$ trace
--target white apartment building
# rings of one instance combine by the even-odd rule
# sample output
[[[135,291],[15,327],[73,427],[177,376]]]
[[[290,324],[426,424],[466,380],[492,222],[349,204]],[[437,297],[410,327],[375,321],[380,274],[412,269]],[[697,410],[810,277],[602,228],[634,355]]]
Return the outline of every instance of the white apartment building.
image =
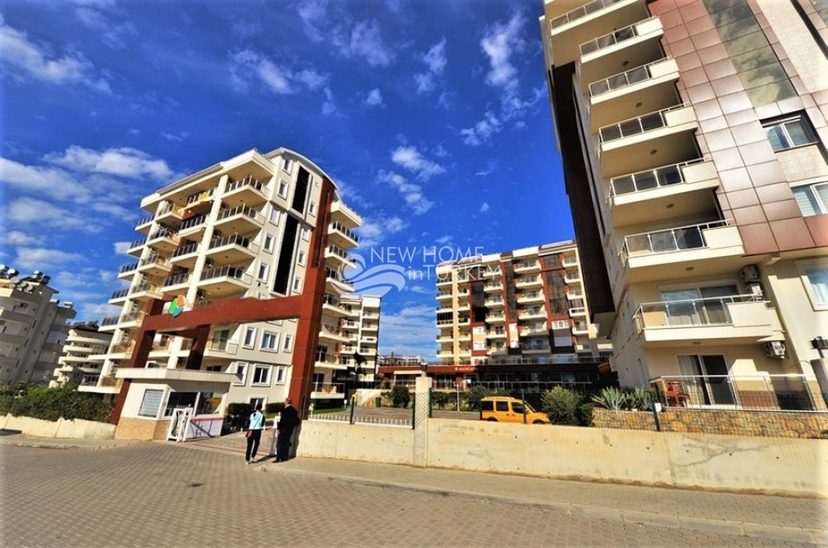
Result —
[[[586,293],[601,332],[611,334],[615,353],[611,362],[622,385],[670,387],[681,392],[681,404],[705,407],[797,409],[824,409],[828,386],[823,349],[816,348],[828,333],[828,75],[826,11],[813,0],[545,0],[540,26],[557,143],[587,282]]]
[[[596,328],[589,320],[589,306],[584,292],[578,249],[574,240],[445,262],[437,265],[437,337],[439,366],[428,366],[429,374],[450,376],[456,373],[482,381],[498,381],[593,382],[598,380],[598,366],[609,359],[611,348],[609,340],[598,336]]]
[[[91,357],[105,354],[111,343],[112,334],[100,331],[97,322],[82,322],[72,324],[69,328],[63,349],[63,354],[58,360],[58,367],[54,369],[54,380],[50,382],[50,387],[58,387],[70,384],[81,386],[97,385],[103,360]]]
[[[48,285],[50,277],[38,271],[29,276],[20,276],[17,270],[0,264],[0,384],[7,385],[23,383],[48,384],[51,380],[69,330],[69,322],[77,315],[71,302],[61,303],[54,296],[59,292]]]
[[[319,388],[309,396],[313,402],[346,398],[327,357],[343,358],[352,342],[351,311],[347,305],[352,287],[340,273],[354,265],[346,253],[359,243],[355,231],[362,219],[341,201],[330,178],[314,163],[295,152],[282,148],[263,154],[254,149],[179,180],[145,197],[140,206],[148,213],[135,227],[144,236],[130,245],[128,252],[135,260],[119,269],[125,287],[114,292],[109,303],[123,307],[120,315],[102,320],[100,331],[112,333],[112,344],[101,358],[103,365],[97,384],[80,389],[116,396],[117,436],[141,439],[159,438],[173,429],[176,410],[189,408],[201,432],[216,432],[227,402],[269,403],[282,401],[289,394],[306,410],[310,402],[296,384],[295,369],[311,353],[311,373]],[[322,360],[315,360],[319,345],[326,349]]]

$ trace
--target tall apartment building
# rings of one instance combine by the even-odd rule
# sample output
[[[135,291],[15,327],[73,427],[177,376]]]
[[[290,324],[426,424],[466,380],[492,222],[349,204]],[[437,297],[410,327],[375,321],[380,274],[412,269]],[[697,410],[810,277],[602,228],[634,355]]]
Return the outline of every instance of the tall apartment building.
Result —
[[[69,322],[77,315],[71,302],[61,303],[54,296],[59,292],[48,285],[50,277],[38,271],[29,276],[20,276],[17,270],[0,264],[0,384],[11,385],[19,382],[41,384],[48,384],[51,380],[69,330]]]
[[[826,361],[821,359],[818,338],[828,335],[828,123],[828,33],[825,10],[812,0],[546,0],[540,23],[552,111],[586,284],[587,299],[601,331],[612,335],[615,354],[611,362],[623,385],[648,385],[653,378],[681,377],[693,405],[777,406],[774,393],[798,393],[804,398],[797,405],[825,407],[819,392],[828,393]]]
[[[589,309],[583,288],[578,249],[574,241],[557,243],[445,262],[437,265],[437,337],[439,366],[429,366],[428,371],[437,377],[457,375],[482,381],[521,380],[556,382],[592,382],[598,380],[598,365],[609,358],[611,347],[608,340],[599,338],[595,326],[589,322]]]
[[[102,359],[92,357],[105,354],[111,342],[112,334],[100,331],[97,322],[79,322],[71,325],[64,343],[62,355],[58,359],[58,367],[54,369],[54,378],[50,384],[51,387],[65,386],[69,384],[80,386],[87,386],[97,384],[102,364]]]
[[[136,260],[122,267],[119,276],[128,286],[113,293],[109,303],[123,307],[120,315],[102,320],[100,331],[112,333],[112,344],[101,358],[103,366],[96,386],[80,389],[112,395],[118,394],[115,420],[132,422],[122,437],[158,437],[157,426],[140,422],[169,421],[174,410],[190,406],[198,417],[220,418],[223,404],[232,400],[259,404],[282,401],[290,392],[305,411],[309,407],[310,375],[319,385],[310,398],[320,401],[347,397],[335,381],[337,368],[330,365],[329,355],[339,359],[349,341],[351,312],[344,303],[353,288],[340,273],[354,265],[346,253],[359,243],[353,230],[361,224],[361,218],[341,201],[330,178],[310,160],[282,147],[264,155],[255,149],[192,174],[143,198],[140,206],[149,214],[137,222],[136,230],[146,236],[130,244],[128,252]],[[293,387],[299,365],[304,385]]]

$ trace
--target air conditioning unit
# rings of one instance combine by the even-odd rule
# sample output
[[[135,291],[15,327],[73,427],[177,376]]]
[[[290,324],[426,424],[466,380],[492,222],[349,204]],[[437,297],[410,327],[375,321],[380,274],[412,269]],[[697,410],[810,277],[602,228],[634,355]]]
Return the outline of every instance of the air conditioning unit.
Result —
[[[207,293],[203,290],[199,289],[196,293],[196,298],[201,299],[205,298],[206,294]]]
[[[214,260],[209,258],[205,260],[205,267],[208,268],[212,268],[214,265]]]
[[[784,359],[786,354],[786,346],[784,341],[770,341],[762,344],[764,351],[766,356],[770,358],[780,359]]]
[[[757,265],[747,265],[740,270],[740,276],[743,282],[759,282],[761,279],[759,268]]]

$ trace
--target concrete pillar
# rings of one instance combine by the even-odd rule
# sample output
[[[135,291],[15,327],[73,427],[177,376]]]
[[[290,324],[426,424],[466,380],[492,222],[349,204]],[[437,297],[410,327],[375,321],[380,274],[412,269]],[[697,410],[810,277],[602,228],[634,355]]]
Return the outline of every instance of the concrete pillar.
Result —
[[[822,410],[826,409],[828,393],[828,358],[811,359],[810,364],[817,381],[819,392],[818,394],[814,394],[815,403],[815,407]],[[814,391],[812,385],[812,394]]]
[[[413,465],[420,467],[428,467],[428,456],[428,424],[430,397],[430,393],[432,386],[432,378],[425,376],[420,376],[415,379],[415,408],[413,413],[414,427],[413,460]]]

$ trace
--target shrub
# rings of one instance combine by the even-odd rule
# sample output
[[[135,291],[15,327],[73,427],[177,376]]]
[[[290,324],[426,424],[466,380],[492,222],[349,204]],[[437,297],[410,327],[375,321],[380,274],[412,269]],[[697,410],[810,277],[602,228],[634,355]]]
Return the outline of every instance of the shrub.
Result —
[[[432,391],[432,404],[436,407],[440,409],[445,409],[455,398],[455,394],[449,392],[441,391]]]
[[[578,425],[583,426],[589,427],[593,425],[593,415],[594,405],[589,403],[583,403],[577,407],[575,414],[577,419]]]
[[[411,400],[411,395],[408,388],[406,386],[399,384],[395,384],[390,391],[390,399],[393,407],[406,408]]]
[[[573,390],[559,386],[557,386],[552,389],[545,392],[542,397],[542,410],[546,412],[553,424],[566,425],[578,425],[578,420],[576,414],[576,410],[580,401],[580,396]]]
[[[473,411],[479,411],[481,408],[481,400],[485,397],[494,395],[494,392],[480,385],[477,385],[462,393],[462,397],[466,408]]]
[[[284,408],[284,402],[278,402],[276,403],[269,403],[265,405],[264,411],[266,415],[273,415],[281,413]]]
[[[616,387],[605,387],[600,391],[599,395],[593,396],[592,401],[607,409],[618,410],[622,409],[627,401],[627,396],[623,391]]]
[[[630,409],[649,410],[651,409],[655,396],[653,391],[640,387],[635,387],[626,393],[627,399]]]
[[[96,395],[77,392],[76,387],[49,388],[45,386],[28,386],[20,385],[11,390],[5,389],[0,392],[0,413],[10,413],[16,416],[23,416],[52,421],[62,418],[66,420],[80,419],[101,422],[108,422],[114,407],[113,403],[105,402]]]

